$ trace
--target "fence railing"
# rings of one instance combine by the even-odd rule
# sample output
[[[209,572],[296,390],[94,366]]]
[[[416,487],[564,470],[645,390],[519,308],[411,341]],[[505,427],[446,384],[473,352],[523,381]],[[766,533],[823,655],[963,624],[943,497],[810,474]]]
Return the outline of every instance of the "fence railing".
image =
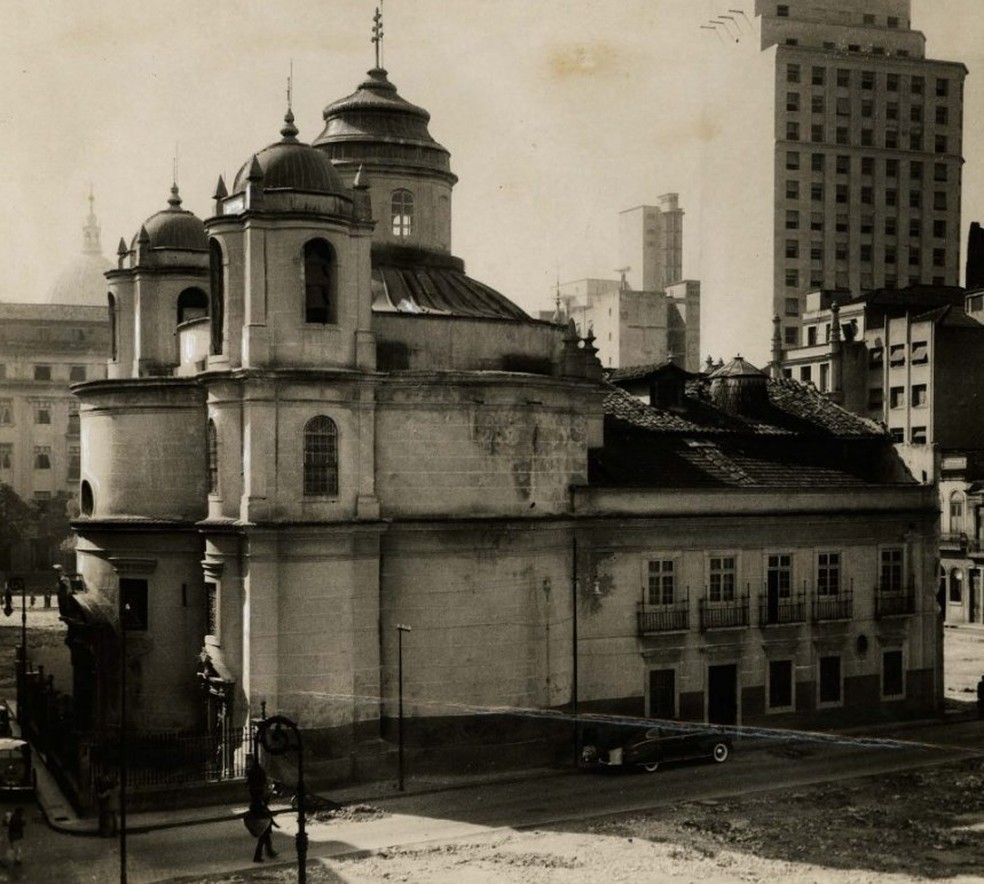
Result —
[[[760,625],[764,626],[802,623],[806,621],[807,607],[805,597],[801,596],[786,598],[774,599],[770,602],[768,595],[761,595],[760,600]]]
[[[678,631],[687,631],[690,627],[689,605],[681,604],[668,606],[652,606],[644,605],[640,606],[637,612],[638,631],[640,635]]]
[[[816,597],[813,602],[813,621],[821,621],[851,620],[853,616],[853,594],[849,592],[839,592],[839,593],[820,596]]]
[[[875,594],[875,617],[902,616],[913,614],[915,610],[915,597],[913,592],[909,591],[881,592],[883,591],[876,589]]]
[[[749,600],[747,595],[726,601],[713,601],[706,599],[700,599],[700,627],[702,631],[713,629],[740,628],[749,626]]]

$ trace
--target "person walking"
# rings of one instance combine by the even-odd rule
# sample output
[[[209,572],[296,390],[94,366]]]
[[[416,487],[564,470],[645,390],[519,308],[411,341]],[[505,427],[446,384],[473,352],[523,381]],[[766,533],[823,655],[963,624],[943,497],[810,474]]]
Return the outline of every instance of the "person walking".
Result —
[[[279,828],[273,817],[273,813],[268,806],[265,799],[261,797],[252,799],[244,821],[248,829],[257,839],[252,862],[264,862],[264,849],[267,857],[272,858],[277,856],[277,852],[272,847],[272,829],[275,827]]]
[[[8,857],[15,864],[21,864],[23,859],[22,848],[26,821],[23,807],[19,806],[12,811],[6,814],[3,821],[6,829],[9,844]]]

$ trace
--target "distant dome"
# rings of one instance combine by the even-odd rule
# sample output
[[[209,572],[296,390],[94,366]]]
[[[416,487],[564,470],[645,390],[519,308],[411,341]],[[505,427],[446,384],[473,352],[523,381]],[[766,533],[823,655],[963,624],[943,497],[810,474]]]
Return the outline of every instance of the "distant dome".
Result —
[[[312,144],[326,152],[336,164],[356,167],[362,163],[368,167],[400,165],[436,171],[454,182],[456,178],[450,171],[449,152],[430,135],[428,128],[430,114],[424,109],[410,103],[398,95],[396,87],[388,81],[386,70],[377,67],[368,72],[368,77],[353,94],[329,104],[323,111],[325,129]]]
[[[256,176],[257,171],[262,175],[260,182],[264,190],[288,190],[324,194],[346,194],[346,189],[338,173],[326,155],[313,147],[297,140],[292,113],[288,111],[281,133],[284,139],[263,149],[244,164],[237,174],[232,189],[232,194],[244,191],[250,178]],[[258,170],[254,166],[254,161],[258,166]]]
[[[106,306],[106,284],[104,273],[113,268],[114,264],[102,255],[100,241],[100,228],[93,209],[94,197],[89,193],[90,212],[83,230],[83,243],[82,254],[75,257],[59,274],[54,284],[46,294],[45,303],[78,306]]]
[[[144,230],[150,238],[149,247],[153,249],[173,249],[204,252],[208,250],[208,239],[205,235],[205,226],[197,215],[181,208],[181,198],[178,192],[178,185],[174,183],[171,187],[171,195],[168,199],[166,208],[148,218],[130,244],[130,249],[135,249]]]

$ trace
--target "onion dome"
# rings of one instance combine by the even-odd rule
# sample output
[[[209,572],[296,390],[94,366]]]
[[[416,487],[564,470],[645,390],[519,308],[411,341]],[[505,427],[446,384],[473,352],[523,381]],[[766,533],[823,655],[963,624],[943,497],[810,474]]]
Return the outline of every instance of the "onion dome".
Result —
[[[207,251],[208,245],[203,222],[191,212],[180,208],[182,202],[177,185],[173,183],[168,201],[168,208],[158,212],[146,220],[132,242],[130,248],[135,248],[138,242],[145,240],[146,246],[152,249],[159,249],[193,251]]]
[[[368,72],[368,77],[353,94],[329,104],[323,111],[325,129],[312,144],[325,151],[338,165],[402,166],[439,172],[453,182],[458,179],[450,172],[449,152],[432,138],[428,130],[430,115],[426,110],[410,103],[398,95],[396,87],[388,81],[386,70],[376,67]]]
[[[55,282],[46,294],[46,302],[51,304],[105,306],[106,302],[106,285],[104,277],[105,272],[113,268],[113,263],[103,256],[100,241],[100,227],[93,210],[94,198],[90,192],[90,210],[86,223],[83,228],[83,246],[81,254],[75,257],[59,274]]]
[[[282,140],[271,145],[251,157],[238,172],[231,190],[233,194],[245,191],[248,182],[252,180],[261,184],[263,191],[287,190],[321,194],[348,194],[337,171],[323,152],[297,140],[298,129],[294,126],[293,113],[288,109],[284,126],[281,130]]]

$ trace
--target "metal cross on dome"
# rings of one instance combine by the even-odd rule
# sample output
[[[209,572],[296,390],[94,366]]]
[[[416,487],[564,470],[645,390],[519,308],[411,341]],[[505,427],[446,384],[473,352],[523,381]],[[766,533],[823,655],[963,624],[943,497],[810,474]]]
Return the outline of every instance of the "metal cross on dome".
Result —
[[[371,41],[375,47],[375,67],[380,68],[380,51],[383,37],[382,14],[379,7],[376,7],[375,13],[373,17],[374,24],[372,30],[373,35]]]

